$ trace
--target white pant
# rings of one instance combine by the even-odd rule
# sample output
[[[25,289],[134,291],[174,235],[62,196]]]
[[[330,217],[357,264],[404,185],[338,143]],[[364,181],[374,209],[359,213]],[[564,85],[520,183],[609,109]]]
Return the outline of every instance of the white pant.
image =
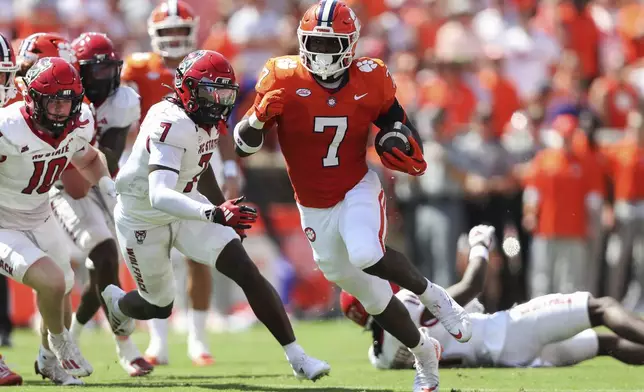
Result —
[[[74,282],[74,274],[71,267],[68,249],[65,243],[65,236],[53,216],[49,216],[40,226],[33,230],[24,231],[0,229],[0,273],[18,282],[22,283],[25,274],[32,264],[44,257],[49,257],[63,270],[65,278],[66,293],[72,289]]]
[[[370,314],[380,314],[385,308],[393,295],[389,282],[362,271],[378,262],[384,255],[387,226],[384,191],[375,172],[369,171],[361,181],[345,195],[345,199],[332,207],[323,209],[298,206],[301,218],[301,225],[312,247],[314,259],[325,276],[356,297]]]
[[[50,191],[51,202],[54,214],[69,238],[78,249],[84,259],[95,247],[106,240],[114,238],[114,232],[113,205],[108,205],[109,201],[104,199],[97,187],[92,187],[87,195],[80,199],[74,199],[65,192],[54,188]]]
[[[577,292],[572,294],[551,294],[536,298],[526,303],[516,306],[508,311],[508,321],[503,349],[497,361],[497,365],[504,366],[528,366],[539,357],[546,346],[553,343],[564,341],[591,327],[588,311],[588,301],[591,295],[587,292]]]
[[[139,294],[149,303],[162,307],[167,306],[175,300],[175,283],[170,256],[170,250],[174,247],[186,256],[198,262],[214,267],[216,261],[224,247],[231,241],[240,238],[232,228],[213,223],[188,220],[179,220],[167,225],[161,226],[146,230],[135,230],[122,223],[121,214],[121,209],[117,207],[115,211],[116,232],[120,250],[128,268],[137,285]]]

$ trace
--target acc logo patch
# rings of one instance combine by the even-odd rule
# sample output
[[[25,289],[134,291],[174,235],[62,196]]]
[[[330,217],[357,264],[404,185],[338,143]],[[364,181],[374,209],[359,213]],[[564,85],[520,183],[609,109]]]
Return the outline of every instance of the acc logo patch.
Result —
[[[305,233],[307,237],[310,242],[314,242],[316,239],[316,234],[314,230],[312,228],[308,227],[304,229],[304,233]]]
[[[308,89],[305,88],[301,88],[296,91],[296,94],[302,97],[307,97],[311,95],[311,91]]]

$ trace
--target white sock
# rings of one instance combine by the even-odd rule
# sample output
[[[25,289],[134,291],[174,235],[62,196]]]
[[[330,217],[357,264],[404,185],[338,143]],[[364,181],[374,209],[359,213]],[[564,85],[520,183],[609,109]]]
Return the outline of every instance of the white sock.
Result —
[[[305,353],[303,349],[297,342],[298,341],[295,341],[291,343],[283,346],[284,351],[287,358],[289,362],[291,362],[298,359],[304,355]]]
[[[55,358],[55,354],[50,350],[41,345],[39,351],[39,356],[46,360],[48,359]]]
[[[208,312],[194,309],[190,308],[188,311],[188,329],[189,339],[193,339],[199,341],[205,341],[205,329]]]
[[[159,344],[163,347],[167,346],[168,332],[168,319],[152,319],[148,320],[148,324],[150,336],[151,344]]]
[[[121,310],[119,304],[120,300],[117,300],[114,304],[113,309],[116,317],[120,319],[126,318],[129,317],[125,315]]]
[[[78,342],[79,340],[85,324],[81,324],[78,320],[75,312],[72,316],[72,320],[70,328],[70,334],[71,334],[74,341]]]
[[[420,339],[420,340],[417,346],[409,348],[409,349],[415,356],[422,355],[423,355],[425,350],[426,350],[426,340],[421,332]]]

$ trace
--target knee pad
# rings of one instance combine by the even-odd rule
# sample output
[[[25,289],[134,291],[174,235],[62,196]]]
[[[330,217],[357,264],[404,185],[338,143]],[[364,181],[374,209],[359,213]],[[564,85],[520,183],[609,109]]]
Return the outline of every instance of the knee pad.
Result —
[[[361,270],[372,266],[382,259],[384,255],[384,253],[380,244],[372,244],[369,242],[359,244],[346,248],[349,256],[349,260],[352,265]]]
[[[363,306],[366,311],[371,315],[377,315],[383,312],[390,302],[393,296],[392,288],[388,282],[380,278],[358,271],[365,276],[356,276],[336,281],[335,283],[343,289],[357,298]]]

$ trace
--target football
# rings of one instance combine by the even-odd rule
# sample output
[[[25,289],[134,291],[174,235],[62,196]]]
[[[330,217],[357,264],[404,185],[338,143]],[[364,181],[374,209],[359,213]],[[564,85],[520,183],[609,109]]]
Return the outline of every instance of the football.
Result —
[[[400,122],[396,122],[392,128],[390,129],[385,128],[380,130],[375,137],[375,148],[377,153],[381,155],[385,152],[391,153],[394,147],[406,154],[411,156],[411,146],[408,139],[412,137],[411,130]]]

